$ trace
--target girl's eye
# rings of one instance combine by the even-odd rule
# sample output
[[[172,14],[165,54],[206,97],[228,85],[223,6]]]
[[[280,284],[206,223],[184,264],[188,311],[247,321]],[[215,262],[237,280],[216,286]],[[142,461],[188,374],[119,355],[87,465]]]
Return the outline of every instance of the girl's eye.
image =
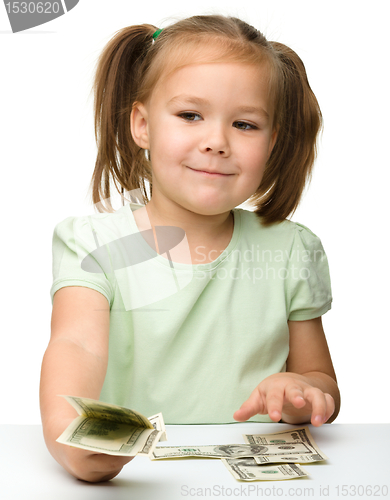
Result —
[[[250,123],[243,122],[237,121],[239,122],[235,122],[235,124],[239,130],[247,130],[256,129],[258,128],[254,125],[248,124]]]
[[[192,121],[192,122],[201,120],[202,119],[200,115],[198,113],[188,112],[183,112],[185,113],[180,113],[178,116],[182,118],[186,121]],[[254,125],[245,122],[239,121],[235,122],[234,121],[234,125],[237,129],[242,130],[254,130],[258,128]]]
[[[183,118],[188,121],[198,121],[196,120],[197,116],[199,119],[200,117],[201,116],[195,113],[182,113],[178,115],[178,116]]]

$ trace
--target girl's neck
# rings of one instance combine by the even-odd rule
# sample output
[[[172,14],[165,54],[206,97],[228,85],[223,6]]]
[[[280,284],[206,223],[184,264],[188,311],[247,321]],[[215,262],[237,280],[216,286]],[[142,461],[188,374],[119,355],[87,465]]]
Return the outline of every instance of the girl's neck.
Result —
[[[177,259],[172,259],[177,262],[191,263],[195,265],[201,263],[206,263],[214,261],[227,247],[232,237],[234,228],[234,217],[232,211],[210,216],[207,216],[184,210],[178,213],[170,211],[162,211],[152,200],[143,208],[139,209],[134,212],[134,216],[138,229],[141,231],[159,226],[172,226],[179,227],[185,231],[188,244],[191,256],[191,262],[181,254],[177,253]]]
[[[218,215],[206,215],[198,214],[182,208],[179,210],[173,210],[165,206],[163,211],[157,203],[152,200],[145,206],[151,226],[161,225],[164,226],[174,226],[179,227],[185,231],[187,238],[197,241],[212,242],[225,235],[232,230],[234,218],[231,210]]]

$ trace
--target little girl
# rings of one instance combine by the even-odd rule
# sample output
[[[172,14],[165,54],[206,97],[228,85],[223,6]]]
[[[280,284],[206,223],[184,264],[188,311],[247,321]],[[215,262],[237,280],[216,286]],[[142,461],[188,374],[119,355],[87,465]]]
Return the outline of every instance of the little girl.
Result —
[[[295,52],[280,43],[268,42],[258,30],[236,18],[213,15],[189,17],[161,30],[148,24],[123,28],[106,46],[99,60],[95,80],[95,120],[98,155],[92,180],[93,200],[101,213],[84,217],[68,217],[55,227],[53,241],[52,336],[43,360],[41,382],[41,409],[45,440],[52,455],[74,476],[91,482],[112,479],[129,459],[98,454],[63,446],[55,441],[76,414],[60,394],[88,397],[132,408],[146,415],[162,412],[167,424],[226,423],[237,421],[308,423],[319,426],[336,418],[340,404],[339,392],[320,317],[331,308],[331,291],[327,259],[319,239],[306,227],[286,219],[296,210],[315,158],[317,134],[321,126],[321,112],[308,83],[303,64]],[[110,202],[110,181],[130,194],[130,202],[113,212]],[[255,211],[235,208],[247,200]],[[148,195],[145,179],[151,187]]]

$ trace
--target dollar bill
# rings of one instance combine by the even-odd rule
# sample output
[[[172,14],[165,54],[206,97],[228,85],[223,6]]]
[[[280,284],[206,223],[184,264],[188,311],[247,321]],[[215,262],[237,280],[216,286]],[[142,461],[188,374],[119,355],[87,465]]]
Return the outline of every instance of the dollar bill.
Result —
[[[286,431],[281,431],[276,433],[259,435],[247,434],[243,435],[245,442],[251,446],[263,446],[263,453],[255,456],[255,461],[259,464],[281,462],[306,463],[321,461],[329,458],[318,448],[307,426]]]
[[[229,444],[225,445],[212,445],[176,447],[172,446],[158,446],[151,455],[150,459],[165,459],[191,457],[216,458],[233,458],[258,457],[265,462],[274,463],[284,461],[285,451],[280,450],[279,444],[272,444],[267,446],[247,444]],[[297,456],[299,450],[302,454],[307,450],[299,442],[295,447],[300,449],[295,451]]]
[[[285,480],[308,476],[309,475],[303,468],[296,464],[263,465],[258,465],[254,458],[243,458],[239,459],[223,459],[221,460],[236,480],[252,481],[261,480]]]
[[[162,413],[158,413],[158,414],[148,417],[148,419],[155,429],[162,432],[160,439],[160,441],[167,441],[167,435],[165,425],[163,418]]]
[[[138,412],[127,408],[91,399],[68,396],[63,396],[76,410],[80,414],[58,438],[56,442],[83,449],[113,455],[123,456],[150,455],[163,434],[165,429],[162,413],[153,416],[154,425],[144,416]]]

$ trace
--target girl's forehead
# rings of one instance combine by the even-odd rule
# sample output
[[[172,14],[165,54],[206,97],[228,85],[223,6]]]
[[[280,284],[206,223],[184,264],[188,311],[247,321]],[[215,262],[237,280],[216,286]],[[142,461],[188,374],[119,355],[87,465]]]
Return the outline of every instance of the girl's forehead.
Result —
[[[203,89],[208,89],[207,85],[212,84],[216,90],[229,84],[234,87],[239,87],[256,88],[268,80],[268,72],[262,68],[251,64],[226,61],[226,62],[192,64],[190,63],[177,69],[165,78],[160,79],[156,86],[162,88],[174,91],[176,87],[187,87]]]
[[[152,63],[150,69],[154,75],[152,78],[154,82],[153,88],[159,84],[163,83],[173,74],[182,68],[191,65],[196,65],[218,63],[226,63],[249,64],[253,66],[257,66],[263,71],[269,72],[270,67],[269,60],[262,49],[246,43],[238,43],[223,37],[216,38],[208,37],[203,37],[202,39],[188,40],[179,44],[173,44],[159,52]]]
[[[228,101],[232,99],[237,103],[249,103],[255,101],[261,102],[263,106],[268,108],[269,86],[269,73],[266,66],[227,60],[218,62],[190,62],[171,71],[158,80],[150,97],[150,103],[153,107],[158,101],[162,102],[181,101],[191,99],[193,103],[201,104],[211,99],[215,102],[223,103],[225,98],[226,105],[235,104]]]

